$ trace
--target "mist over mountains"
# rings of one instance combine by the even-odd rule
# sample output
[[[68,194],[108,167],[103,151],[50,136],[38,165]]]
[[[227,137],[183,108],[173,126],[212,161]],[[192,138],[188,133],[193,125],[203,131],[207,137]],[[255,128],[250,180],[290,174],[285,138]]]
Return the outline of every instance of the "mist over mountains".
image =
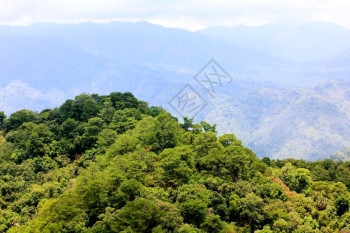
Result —
[[[171,111],[168,102],[187,82],[197,87],[192,78],[210,58],[214,58],[236,80],[220,92],[220,98],[209,101],[209,105],[195,120],[204,119],[217,124],[220,133],[233,132],[261,156],[270,156],[276,158],[296,157],[310,160],[327,157],[339,150],[350,146],[350,31],[330,24],[316,23],[304,26],[293,26],[267,25],[259,27],[217,27],[195,32],[167,28],[143,22],[137,23],[115,22],[103,24],[84,23],[80,24],[34,24],[30,26],[0,26],[0,109],[9,114],[21,108],[26,108],[39,111],[45,108],[58,106],[65,100],[83,92],[104,94],[114,91],[129,91],[153,105],[160,105]]]
[[[249,27],[245,26],[229,27],[221,26],[213,27],[198,31],[202,34],[223,40],[235,46],[243,48],[247,48],[259,51],[294,61],[303,62],[327,59],[338,53],[341,53],[345,50],[349,49],[350,45],[350,31],[337,25],[317,22],[306,25],[288,25],[268,24],[258,27]]]

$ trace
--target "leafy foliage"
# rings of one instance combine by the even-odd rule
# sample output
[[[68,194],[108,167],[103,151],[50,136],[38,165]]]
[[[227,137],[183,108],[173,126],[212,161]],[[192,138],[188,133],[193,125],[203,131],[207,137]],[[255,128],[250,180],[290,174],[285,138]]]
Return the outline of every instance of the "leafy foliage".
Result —
[[[0,232],[178,232],[242,232],[292,233],[305,232],[346,232],[350,227],[349,162],[327,160],[311,162],[299,160],[273,160],[266,158],[260,160],[232,134],[216,136],[216,126],[205,122],[194,124],[192,119],[185,118],[183,124],[160,108],[148,107],[146,103],[138,100],[129,93],[113,93],[107,96],[89,95],[84,94],[65,102],[61,107],[36,113],[23,109],[7,117],[0,113],[0,211]]]

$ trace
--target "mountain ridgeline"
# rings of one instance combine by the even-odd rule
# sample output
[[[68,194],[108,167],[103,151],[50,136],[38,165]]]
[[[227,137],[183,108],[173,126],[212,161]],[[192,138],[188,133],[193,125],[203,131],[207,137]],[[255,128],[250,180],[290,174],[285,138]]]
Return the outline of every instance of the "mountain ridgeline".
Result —
[[[197,124],[187,117],[181,122],[160,107],[149,107],[147,103],[137,99],[130,93],[113,92],[109,95],[83,94],[66,101],[58,108],[44,110],[39,113],[28,110],[19,110],[8,117],[0,112],[0,232],[88,232],[163,233],[167,232],[190,233],[202,232],[219,233],[279,233],[283,232],[304,233],[344,233],[350,231],[350,162],[323,160],[311,162],[289,159],[284,160],[258,159],[252,150],[244,146],[234,134],[216,135],[216,126],[203,121]]]

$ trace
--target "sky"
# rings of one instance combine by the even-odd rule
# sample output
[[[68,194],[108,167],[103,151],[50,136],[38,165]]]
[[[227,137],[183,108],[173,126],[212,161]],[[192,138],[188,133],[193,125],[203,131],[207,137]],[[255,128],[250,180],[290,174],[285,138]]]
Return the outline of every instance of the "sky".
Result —
[[[350,0],[211,0],[213,1],[205,0],[126,0],[0,0],[0,24],[23,25],[39,22],[73,23],[80,22],[105,22],[118,20],[121,21],[145,21],[169,27],[179,28],[193,31],[207,27],[220,25],[229,26],[243,25],[250,26],[259,26],[267,23],[288,24],[304,24],[315,21],[333,23],[350,29]]]

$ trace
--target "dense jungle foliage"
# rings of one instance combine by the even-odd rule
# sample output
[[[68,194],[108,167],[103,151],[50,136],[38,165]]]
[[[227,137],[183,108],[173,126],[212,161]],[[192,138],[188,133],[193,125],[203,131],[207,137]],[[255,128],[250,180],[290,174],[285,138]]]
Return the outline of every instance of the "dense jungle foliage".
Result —
[[[309,162],[301,160],[271,160],[267,158],[260,159],[238,139],[233,134],[217,135],[215,126],[205,122],[195,123],[186,117],[182,123],[159,107],[150,107],[144,102],[138,100],[130,93],[115,92],[105,96],[83,94],[57,108],[36,113],[29,110],[20,110],[7,117],[4,113],[0,114],[0,232],[125,232],[148,233],[175,232],[179,233],[216,232],[228,233],[241,232],[274,233],[285,232],[301,233],[305,232],[316,233],[350,232],[350,162],[328,160]]]

